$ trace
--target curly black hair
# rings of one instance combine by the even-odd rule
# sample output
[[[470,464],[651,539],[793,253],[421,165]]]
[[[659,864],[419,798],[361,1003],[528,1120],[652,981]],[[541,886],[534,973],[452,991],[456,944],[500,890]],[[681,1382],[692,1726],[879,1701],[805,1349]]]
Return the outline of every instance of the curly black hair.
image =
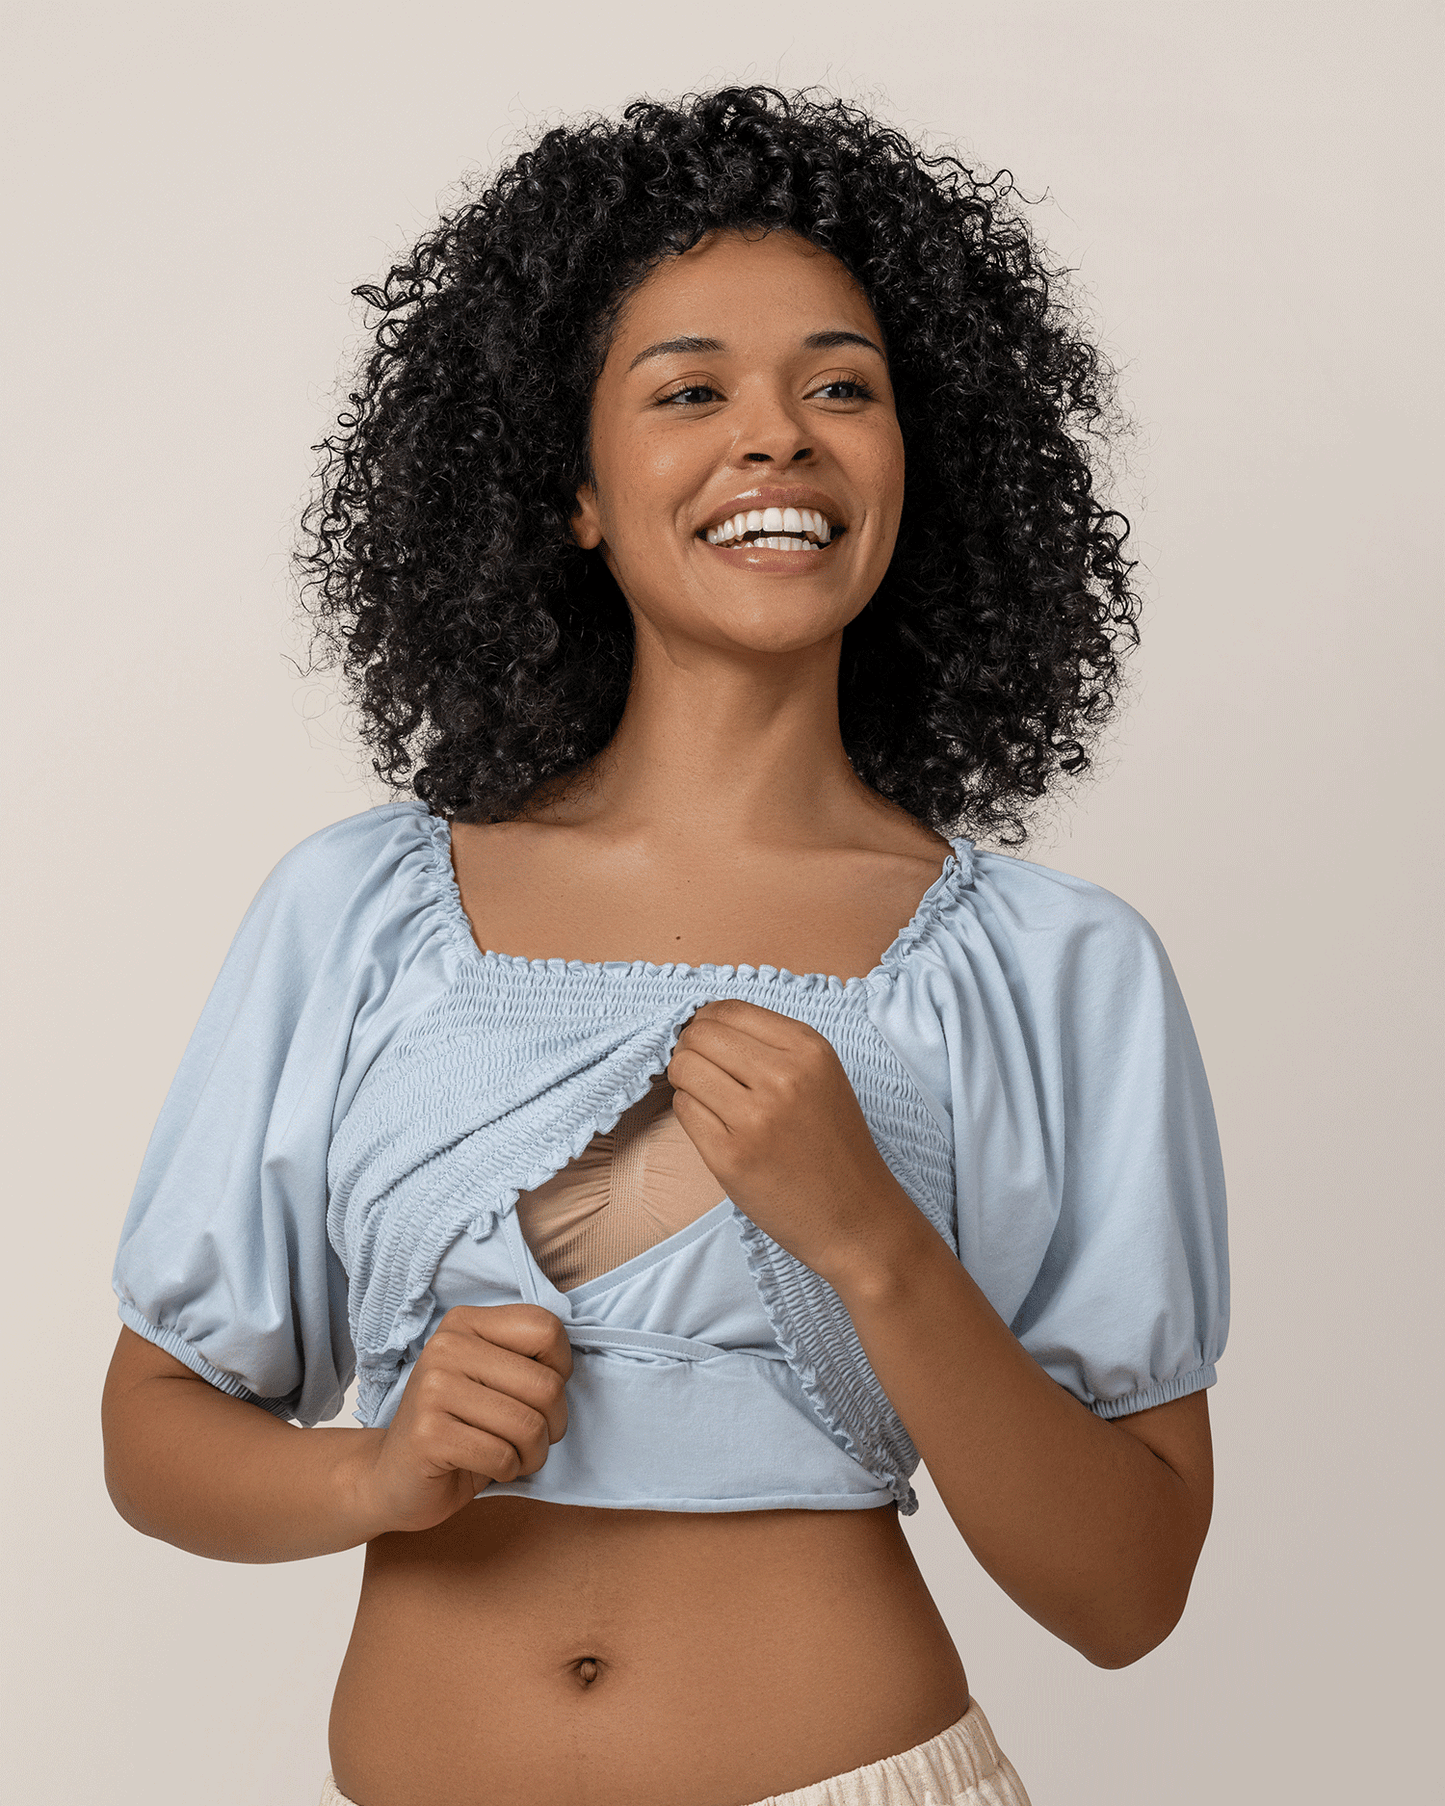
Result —
[[[586,766],[612,739],[628,694],[633,648],[631,615],[599,553],[580,550],[568,526],[587,475],[590,402],[622,300],[660,262],[720,228],[788,229],[835,255],[863,287],[885,336],[906,457],[906,496],[895,553],[879,590],[844,633],[839,676],[840,730],[849,761],[866,784],[936,830],[1022,844],[1028,808],[1061,773],[1080,774],[1122,687],[1121,655],[1139,641],[1125,518],[1095,498],[1091,459],[1110,418],[1111,372],[1063,299],[1062,279],[1015,208],[1009,172],[981,177],[951,155],[930,155],[842,99],[754,86],[628,105],[620,121],[591,117],[548,131],[418,243],[381,283],[353,290],[379,317],[346,410],[322,445],[317,494],[305,510],[296,564],[324,663],[340,665],[378,776],[454,820],[514,820],[539,786]]]

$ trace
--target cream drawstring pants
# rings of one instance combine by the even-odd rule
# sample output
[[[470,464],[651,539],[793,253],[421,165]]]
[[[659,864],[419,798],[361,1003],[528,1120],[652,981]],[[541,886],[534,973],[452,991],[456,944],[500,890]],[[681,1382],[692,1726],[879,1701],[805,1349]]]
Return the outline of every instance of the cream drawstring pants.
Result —
[[[808,1786],[756,1802],[753,1806],[1031,1806],[1016,1770],[998,1744],[982,1710],[974,1699],[963,1717],[928,1742]],[[329,1773],[323,1786],[320,1806],[363,1806],[342,1794]]]

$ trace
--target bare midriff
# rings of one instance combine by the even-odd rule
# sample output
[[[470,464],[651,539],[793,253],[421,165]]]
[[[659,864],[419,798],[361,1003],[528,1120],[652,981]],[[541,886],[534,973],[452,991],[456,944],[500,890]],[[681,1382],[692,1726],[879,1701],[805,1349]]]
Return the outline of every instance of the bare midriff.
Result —
[[[963,1715],[970,1703],[965,1670],[915,1563],[894,1509],[696,1513],[591,1509],[485,1493],[430,1532],[386,1534],[369,1543],[356,1622],[332,1703],[329,1750],[337,1787],[360,1806],[719,1806],[740,1806],[819,1781],[928,1741]]]

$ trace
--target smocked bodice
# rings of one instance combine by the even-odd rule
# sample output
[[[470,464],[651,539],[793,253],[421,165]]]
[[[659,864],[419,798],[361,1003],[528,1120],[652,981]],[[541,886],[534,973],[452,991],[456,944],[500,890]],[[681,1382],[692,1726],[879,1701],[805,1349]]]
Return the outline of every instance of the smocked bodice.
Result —
[[[516,1226],[518,1196],[541,1187],[650,1092],[690,1014],[713,996],[758,995],[754,973],[721,968],[610,966],[482,954],[469,959],[453,985],[413,1019],[372,1067],[333,1137],[328,1164],[331,1232],[344,1244],[351,1285],[360,1290],[358,1417],[376,1425],[436,1325],[437,1275],[463,1234],[487,1253],[488,1301],[526,1299],[538,1281],[556,1298]],[[851,1321],[832,1289],[727,1202],[737,1252],[787,1374],[769,1373],[758,1356],[673,1354],[688,1371],[651,1385],[617,1359],[581,1363],[597,1383],[670,1401],[657,1433],[665,1442],[685,1392],[704,1423],[750,1397],[759,1413],[780,1389],[809,1406],[812,1418],[791,1413],[784,1465],[805,1467],[820,1434],[871,1477],[869,1492],[902,1490],[918,1457],[891,1407],[880,1410],[863,1388],[864,1360]],[[950,1145],[896,1056],[868,1018],[862,981],[770,985],[766,1005],[807,1021],[830,1040],[849,1076],[875,1140],[894,1174],[944,1234],[948,1236],[953,1166]],[[860,1377],[843,1403],[824,1396],[807,1352],[819,1341],[851,1356]],[[740,1268],[725,1261],[707,1277],[736,1284]],[[717,1497],[729,1497],[731,1484],[720,1464],[712,1481]],[[554,1460],[550,1455],[532,1490],[542,1493]],[[670,1489],[652,1501],[688,1509]],[[510,1243],[517,1257],[509,1264],[499,1252]],[[677,1342],[703,1341],[667,1330]]]

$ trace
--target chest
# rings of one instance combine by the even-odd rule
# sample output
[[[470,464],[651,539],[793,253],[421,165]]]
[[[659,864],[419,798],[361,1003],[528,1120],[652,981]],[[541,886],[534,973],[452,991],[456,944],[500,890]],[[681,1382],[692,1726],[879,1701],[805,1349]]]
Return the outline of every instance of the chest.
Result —
[[[949,844],[920,834],[916,848],[895,850],[826,847],[813,850],[739,851],[703,844],[669,856],[584,835],[580,830],[542,829],[522,823],[452,827],[452,860],[461,901],[479,948],[539,959],[560,958],[594,963],[616,960],[783,968],[792,973],[861,976],[873,970],[936,876]]]

